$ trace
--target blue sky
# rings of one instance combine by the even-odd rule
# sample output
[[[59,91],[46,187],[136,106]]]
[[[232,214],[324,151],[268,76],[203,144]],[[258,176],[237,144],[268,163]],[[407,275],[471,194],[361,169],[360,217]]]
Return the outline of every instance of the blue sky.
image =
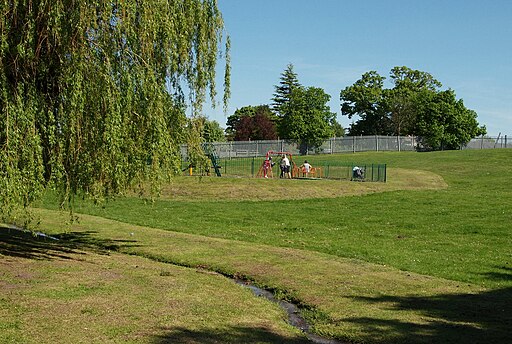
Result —
[[[416,0],[370,0],[366,1],[322,0],[217,0],[224,19],[226,30],[231,38],[232,79],[231,84],[232,95],[226,116],[220,106],[213,110],[206,106],[205,114],[225,127],[226,118],[238,108],[249,105],[270,104],[274,89],[288,63],[292,63],[301,85],[319,87],[331,96],[330,110],[338,114],[338,121],[347,128],[351,121],[340,113],[339,91],[351,85],[367,71],[374,70],[387,78],[393,66],[405,66],[430,73],[443,84],[442,89],[453,88],[458,99],[463,99],[465,106],[477,112],[479,124],[485,124],[490,135],[512,135],[512,0],[479,1],[473,0]],[[218,86],[223,84],[219,74]]]

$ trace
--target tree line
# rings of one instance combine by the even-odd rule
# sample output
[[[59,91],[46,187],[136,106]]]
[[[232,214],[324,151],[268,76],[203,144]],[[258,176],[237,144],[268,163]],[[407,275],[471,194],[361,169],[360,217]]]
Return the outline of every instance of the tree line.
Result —
[[[475,137],[486,133],[486,126],[479,126],[476,112],[465,107],[462,99],[457,99],[453,89],[441,90],[442,84],[429,73],[402,66],[393,68],[390,72],[392,88],[384,88],[384,78],[374,71],[367,72],[351,86],[347,87],[340,92],[341,110],[342,114],[351,118],[356,115],[360,118],[351,125],[350,131],[351,135],[409,135],[418,136],[423,147],[429,149],[457,149]]]
[[[472,138],[486,133],[485,126],[479,126],[476,112],[465,107],[461,99],[457,99],[453,89],[441,90],[442,84],[429,73],[402,66],[393,68],[390,72],[391,88],[384,88],[385,78],[374,71],[365,72],[360,79],[340,92],[341,114],[354,121],[348,129],[348,135],[410,135],[417,136],[422,147],[426,149],[456,149],[465,144]],[[276,86],[271,105],[246,106],[236,110],[227,120],[226,136],[228,140],[273,140],[279,137],[295,142],[300,146],[302,151],[308,147],[319,146],[326,139],[333,136],[344,136],[344,130],[328,107],[327,103],[331,97],[320,88],[303,86],[299,83],[297,75],[293,70],[293,65],[289,64],[281,76],[280,83]]]
[[[279,84],[275,86],[275,92],[273,96],[271,105],[247,106],[236,110],[234,114],[228,117],[226,130],[227,138],[231,140],[274,140],[278,138],[289,140],[298,144],[301,152],[305,153],[308,148],[320,146],[324,140],[334,136],[342,136],[344,132],[342,127],[336,120],[336,114],[332,112],[327,104],[330,100],[330,96],[321,88],[304,86],[299,82],[298,77],[294,70],[293,64],[288,64],[285,70],[281,75]]]

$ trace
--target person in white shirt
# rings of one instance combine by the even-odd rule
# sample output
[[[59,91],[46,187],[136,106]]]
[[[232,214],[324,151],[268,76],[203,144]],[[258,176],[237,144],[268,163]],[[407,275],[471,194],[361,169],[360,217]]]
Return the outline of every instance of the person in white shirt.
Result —
[[[306,159],[303,164],[301,166],[302,171],[303,175],[303,177],[307,177],[309,174],[312,168],[312,167],[308,162]]]
[[[280,165],[281,167],[281,176],[282,178],[286,176],[287,178],[291,178],[290,167],[291,167],[289,159],[285,156],[287,155],[283,155],[281,161]]]

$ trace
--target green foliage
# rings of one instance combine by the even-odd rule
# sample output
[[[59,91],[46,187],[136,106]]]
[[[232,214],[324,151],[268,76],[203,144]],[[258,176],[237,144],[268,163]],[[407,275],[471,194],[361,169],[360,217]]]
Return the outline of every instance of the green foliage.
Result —
[[[286,110],[282,107],[285,105],[291,100],[291,94],[294,89],[301,86],[298,80],[298,76],[293,69],[293,64],[289,63],[285,70],[281,75],[280,80],[280,84],[275,87],[275,91],[273,99],[272,110],[280,117],[284,117],[286,114]]]
[[[286,69],[281,75],[280,82],[275,88],[273,109],[279,117],[278,128],[279,136],[284,139],[290,140],[299,144],[302,155],[307,152],[308,147],[315,147],[320,146],[323,141],[333,135],[333,126],[335,122],[335,114],[331,112],[327,104],[330,99],[329,95],[325,93],[323,89],[314,87],[304,87],[299,83],[297,75],[293,70],[293,65],[289,64]]]
[[[198,112],[208,94],[213,101],[215,95],[215,70],[222,38],[223,22],[215,0],[98,2],[61,1],[1,1],[0,38],[0,167],[0,203],[3,218],[13,218],[11,210],[29,205],[44,187],[51,186],[62,190],[64,204],[70,204],[74,194],[81,190],[98,198],[117,194],[138,181],[149,179],[155,187],[170,177],[179,165],[179,143],[184,142],[185,104],[189,102],[194,113]],[[229,57],[226,53],[225,89],[229,90]],[[230,92],[224,92],[226,101]]]
[[[362,75],[362,77],[351,86],[347,87],[340,92],[340,99],[342,102],[341,109],[342,115],[346,115],[349,119],[355,116],[361,117],[350,129],[350,134],[355,135],[365,135],[388,134],[391,132],[391,124],[384,110],[385,95],[384,94],[383,85],[385,78],[381,76],[375,71],[371,71]]]
[[[331,128],[333,132],[333,136],[336,137],[342,137],[345,135],[345,131],[343,127],[339,122],[334,119],[332,123]]]
[[[415,127],[418,115],[417,104],[422,101],[422,97],[431,94],[435,94],[442,85],[440,82],[435,79],[428,73],[412,69],[404,66],[393,68],[390,73],[390,77],[394,83],[394,88],[386,91],[385,98],[388,115],[391,120],[394,134],[398,135],[407,134],[416,134]]]
[[[209,162],[208,158],[205,153],[203,146],[205,140],[203,136],[204,130],[205,119],[202,117],[198,117],[189,119],[187,127],[187,149],[188,163],[196,167],[200,170],[205,170],[209,167]]]
[[[354,85],[348,87],[341,91],[340,96],[342,114],[351,118],[356,115],[360,118],[350,129],[351,135],[391,135],[414,135],[421,136],[426,147],[436,149],[442,148],[455,149],[467,143],[472,138],[486,131],[484,127],[479,128],[475,112],[466,108],[461,100],[457,101],[452,90],[440,91],[441,83],[428,73],[402,66],[393,68],[390,73],[390,78],[394,86],[390,89],[383,89],[383,78],[374,71],[365,73]]]
[[[418,136],[423,137],[422,144],[427,147],[434,149],[456,149],[467,143],[474,137],[485,134],[485,127],[479,128],[475,112],[466,108],[461,100],[456,99],[454,91],[449,90],[433,94],[423,94],[423,101],[418,112]]]
[[[24,98],[33,99],[20,87],[12,102],[6,102],[7,94],[3,88],[1,103],[5,104],[0,125],[0,142],[1,146],[0,153],[0,205],[3,216],[11,218],[17,223],[23,214],[17,206],[27,207],[32,201],[41,195],[43,182],[42,151],[40,144],[40,136],[30,124],[34,122],[37,111],[37,104],[32,101],[24,101]]]
[[[217,121],[213,121],[209,120],[205,117],[201,116],[195,119],[199,121],[203,124],[202,125],[201,136],[205,142],[225,142],[226,140],[224,134],[224,130],[220,126],[220,125]]]
[[[280,130],[282,137],[289,139],[299,144],[301,154],[306,154],[308,147],[317,147],[321,145],[325,139],[332,137],[333,133],[332,126],[335,120],[335,114],[331,112],[327,104],[331,97],[320,88],[310,87],[298,87],[293,89],[290,97],[290,101],[281,107],[285,114],[282,119],[280,125]]]
[[[442,85],[439,81],[435,79],[432,75],[426,72],[411,69],[404,66],[391,68],[390,77],[393,81],[395,88],[404,88],[414,90],[421,90],[425,89],[429,90],[434,91],[438,90]]]

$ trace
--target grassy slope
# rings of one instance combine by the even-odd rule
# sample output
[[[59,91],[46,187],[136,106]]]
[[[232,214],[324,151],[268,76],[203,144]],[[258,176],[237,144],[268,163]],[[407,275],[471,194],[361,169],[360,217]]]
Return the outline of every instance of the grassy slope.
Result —
[[[117,231],[124,230],[129,239],[116,241],[92,235],[97,229],[111,237],[118,237],[119,233],[111,232],[112,222],[99,219],[91,221],[83,220],[88,224],[74,229],[83,231],[58,235],[59,241],[38,239],[26,234],[0,227],[0,343],[64,343],[242,343],[286,343],[299,344],[307,342],[301,334],[283,321],[285,314],[275,305],[256,299],[249,290],[240,287],[222,276],[201,270],[190,269],[98,248],[105,245],[127,245],[135,243],[123,226],[114,225]],[[66,216],[50,212],[46,214],[53,231],[62,232]]]
[[[201,183],[188,178],[186,188],[175,187],[165,190],[163,198],[149,205],[136,198],[119,199],[102,209],[84,203],[76,206],[78,211],[165,230],[138,227],[82,216],[82,224],[71,229],[88,232],[90,236],[127,240],[127,233],[135,233],[137,245],[118,248],[124,252],[146,255],[154,259],[194,266],[200,264],[226,273],[250,275],[263,284],[285,290],[292,296],[317,309],[313,314],[316,331],[359,342],[507,342],[510,337],[511,310],[511,241],[509,231],[511,200],[510,178],[511,150],[425,153],[371,153],[331,157],[339,159],[386,163],[391,166],[388,184],[382,184],[312,181],[202,179]],[[63,232],[61,215],[42,210],[43,218],[54,232]],[[416,174],[404,169],[418,169],[439,173],[447,183],[429,173]],[[200,234],[196,237],[170,231]],[[478,284],[468,285],[441,278]],[[434,278],[400,270],[414,271]],[[371,265],[360,260],[382,264]],[[301,199],[306,194],[314,198]]]
[[[118,252],[147,257],[155,261],[191,266],[237,276],[249,276],[262,284],[314,308],[312,312],[306,312],[314,323],[316,332],[355,342],[382,343],[421,343],[471,341],[500,342],[507,330],[506,323],[511,319],[506,310],[497,312],[499,308],[505,307],[502,299],[505,295],[499,293],[495,295],[482,288],[457,282],[402,271],[389,267],[309,251],[275,247],[224,239],[216,239],[200,236],[126,224],[82,214],[80,224],[73,226],[73,231],[65,233],[66,215],[47,210],[38,210],[39,214],[45,219],[43,226],[49,231],[74,246],[86,248],[98,245]],[[192,300],[204,298],[205,304],[213,308],[206,311],[204,317],[213,322],[209,328],[233,326],[224,334],[227,338],[218,342],[229,342],[229,337],[235,329],[230,318],[215,318],[228,310],[235,312],[228,306],[219,309],[218,300],[211,302],[211,296],[196,295],[195,288],[171,289],[166,298],[174,292],[184,293],[183,297],[187,298],[182,307],[198,307]],[[237,299],[237,291],[231,287],[221,294],[215,292],[213,296],[233,305],[239,302],[240,306],[251,307]],[[195,329],[195,321],[181,315],[179,307],[177,312],[171,307],[184,328]],[[146,307],[151,307],[152,298],[159,298],[159,292],[148,288],[143,293],[148,293]],[[220,287],[216,282],[204,280],[208,292]],[[261,321],[266,318],[259,308],[250,314]],[[268,337],[263,342],[274,342],[274,331],[267,330]],[[288,339],[280,334],[283,343],[294,343],[297,339]],[[168,324],[167,328],[173,329],[175,325],[167,320],[159,320]],[[193,280],[188,282],[194,284],[194,276],[189,275],[182,277]],[[466,302],[470,297],[472,302]]]
[[[510,176],[512,150],[461,151],[426,153],[371,153],[338,156],[332,158],[386,163],[391,167],[387,184],[318,181],[276,180],[205,180],[198,182],[197,191],[183,197],[182,192],[166,193],[160,199],[149,205],[136,198],[119,199],[107,205],[105,209],[85,204],[77,206],[77,212],[83,212],[140,225],[202,235],[317,251],[343,257],[357,258],[371,262],[390,265],[403,270],[495,287],[510,285],[510,280],[490,277],[508,273],[508,268],[512,263],[509,225],[512,221],[512,184]],[[392,167],[426,170],[439,173],[450,186],[444,189],[443,183],[429,174],[419,174],[428,178],[430,184],[423,185],[415,178]],[[219,182],[223,186],[228,182],[234,189],[213,200],[203,200],[212,196],[200,189],[214,189]],[[432,186],[433,190],[411,190],[377,193],[379,187],[383,192],[404,187],[404,179],[418,188]],[[341,195],[354,195],[368,193],[361,197],[333,197]],[[282,200],[290,189],[291,199]],[[310,193],[322,198],[310,198]]]

